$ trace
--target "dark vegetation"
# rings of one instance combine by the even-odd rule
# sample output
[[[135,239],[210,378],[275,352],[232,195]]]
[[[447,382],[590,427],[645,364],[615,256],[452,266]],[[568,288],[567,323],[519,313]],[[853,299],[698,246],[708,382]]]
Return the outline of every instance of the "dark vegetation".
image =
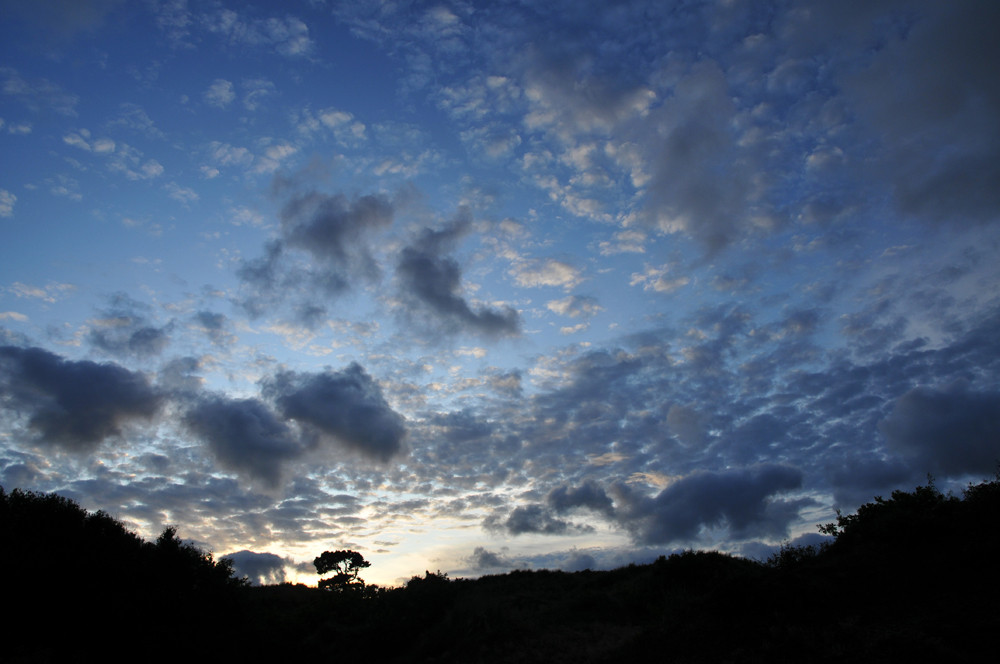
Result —
[[[0,549],[5,577],[2,601],[14,616],[6,618],[2,661],[124,660],[156,655],[189,661],[243,661],[520,662],[832,662],[965,661],[994,652],[1000,628],[1000,477],[969,487],[961,498],[943,495],[932,484],[872,502],[820,529],[833,539],[820,549],[787,546],[763,563],[714,552],[688,552],[614,570],[577,572],[521,571],[469,580],[428,572],[399,588],[368,587],[356,576],[367,561],[353,552],[323,552],[316,564],[341,579],[324,590],[287,584],[254,588],[233,578],[230,565],[181,542],[170,527],[154,542],[144,542],[105,513],[89,514],[65,498],[16,490],[0,494]]]

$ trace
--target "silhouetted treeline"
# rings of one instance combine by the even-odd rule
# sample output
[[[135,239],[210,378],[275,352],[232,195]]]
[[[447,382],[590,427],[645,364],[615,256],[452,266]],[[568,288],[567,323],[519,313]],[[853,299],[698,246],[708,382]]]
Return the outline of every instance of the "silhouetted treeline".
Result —
[[[821,528],[833,538],[821,548],[786,547],[763,563],[714,552],[687,552],[609,571],[519,571],[473,579],[454,579],[430,571],[399,588],[359,587],[358,591],[331,592],[288,584],[255,588],[240,586],[226,566],[164,534],[173,544],[145,543],[105,515],[88,515],[64,498],[16,492],[1,495],[3,540],[40,553],[34,561],[13,560],[4,545],[5,569],[31,570],[22,592],[54,627],[68,605],[81,610],[89,593],[102,613],[96,642],[118,648],[123,625],[141,624],[116,604],[124,596],[155,613],[162,625],[124,644],[133,648],[166,644],[180,657],[203,657],[210,653],[251,661],[347,660],[389,662],[830,662],[964,661],[993,653],[1000,626],[997,592],[1000,587],[1000,479],[969,487],[961,498],[943,495],[931,485],[877,499]],[[31,504],[36,520],[49,510],[63,515],[45,535],[11,526],[25,520],[24,505]],[[80,530],[92,532],[103,544],[79,537]],[[163,553],[175,546],[187,552],[179,557]],[[99,548],[84,552],[77,548],[84,540]],[[35,652],[30,645],[21,649],[30,661]],[[215,617],[207,630],[200,621]]]
[[[175,527],[166,528],[155,542],[146,542],[105,512],[89,513],[67,498],[16,489],[8,493],[0,487],[0,568],[4,572],[3,605],[14,612],[4,621],[7,632],[0,654],[0,661],[81,661],[85,654],[114,659],[138,656],[152,647],[218,650],[227,621],[239,599],[235,591],[245,583],[233,577],[231,565],[178,540]]]

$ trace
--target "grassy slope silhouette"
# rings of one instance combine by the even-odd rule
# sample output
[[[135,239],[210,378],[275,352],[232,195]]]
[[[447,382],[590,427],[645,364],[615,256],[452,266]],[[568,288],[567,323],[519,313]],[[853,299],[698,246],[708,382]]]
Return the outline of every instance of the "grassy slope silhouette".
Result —
[[[822,528],[834,538],[821,549],[785,547],[764,564],[715,552],[688,552],[610,571],[518,571],[475,579],[452,579],[428,572],[399,588],[367,587],[346,593],[289,585],[252,588],[233,577],[230,565],[181,542],[170,528],[154,542],[145,542],[105,513],[89,514],[64,497],[16,490],[0,493],[0,561],[7,573],[4,602],[17,610],[7,622],[6,661],[53,661],[93,654],[112,660],[133,658],[164,647],[184,658],[305,661],[317,658],[355,658],[359,661],[519,662],[594,662],[843,661],[962,660],[992,652],[1000,628],[998,555],[1000,551],[1000,477],[968,488],[961,498],[943,495],[931,484],[874,501]],[[34,638],[38,625],[52,638]]]

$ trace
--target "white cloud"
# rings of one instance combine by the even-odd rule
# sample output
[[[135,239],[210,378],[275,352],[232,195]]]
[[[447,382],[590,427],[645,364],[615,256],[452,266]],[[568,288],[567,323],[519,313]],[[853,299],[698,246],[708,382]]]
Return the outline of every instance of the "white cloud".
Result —
[[[184,187],[172,182],[165,186],[166,189],[170,197],[184,204],[189,204],[198,200],[199,200],[199,196],[194,190]]]
[[[647,236],[644,232],[635,230],[626,230],[618,232],[614,235],[612,241],[603,241],[599,243],[600,253],[604,256],[625,253],[644,253]]]
[[[154,159],[150,159],[143,164],[141,168],[142,174],[147,178],[152,178],[160,175],[164,172],[164,168],[159,162]]]
[[[63,143],[88,151],[94,152],[100,154],[110,154],[115,152],[116,144],[112,139],[105,137],[91,140],[91,132],[86,129],[80,129],[76,132],[72,132],[63,137]]]
[[[85,129],[81,129],[77,132],[72,132],[63,137],[64,143],[90,152],[92,149],[91,145],[88,140],[90,135],[89,131]]]
[[[300,19],[290,16],[281,19],[277,18],[260,19],[242,17],[235,11],[226,9],[215,14],[203,17],[204,24],[209,31],[225,36],[231,43],[254,46],[271,46],[279,53],[288,56],[300,56],[309,53],[315,45],[309,37],[308,26]]]
[[[575,296],[568,296],[562,299],[549,301],[545,306],[551,311],[560,315],[567,316],[572,318],[581,317],[591,317],[603,310],[594,298]]]
[[[100,154],[106,154],[114,152],[115,148],[115,143],[113,140],[106,138],[101,138],[94,141],[92,145],[93,151]]]
[[[18,197],[5,189],[0,189],[0,217],[11,217],[13,214],[13,209]]]
[[[589,323],[580,323],[573,326],[565,326],[560,328],[560,334],[569,335],[584,331],[589,328]]]
[[[160,176],[164,171],[163,167],[156,159],[148,159],[143,162],[143,153],[128,144],[122,143],[117,146],[115,153],[108,165],[108,169],[122,174],[130,180],[147,180]]]
[[[247,207],[237,207],[230,210],[230,222],[237,226],[245,226],[260,227],[264,226],[266,222],[264,216],[258,212]]]
[[[281,143],[269,146],[264,150],[264,155],[257,158],[253,171],[256,174],[265,174],[272,173],[280,167],[282,162],[298,152],[298,148],[288,143]]]
[[[39,299],[48,303],[53,303],[76,290],[76,286],[69,284],[51,284],[44,287],[39,287],[26,284],[19,282],[15,282],[8,290],[13,293],[16,297],[20,298]]]
[[[671,266],[667,263],[658,267],[648,266],[642,273],[633,273],[631,277],[630,286],[642,285],[643,289],[663,293],[670,293],[676,291],[690,283],[690,278],[686,276],[670,277]]]
[[[264,101],[268,97],[276,93],[276,87],[272,82],[266,79],[261,78],[259,79],[250,79],[243,81],[243,86],[246,90],[243,99],[243,104],[246,109],[250,111],[255,111]]]
[[[568,289],[574,287],[582,281],[581,270],[567,263],[554,259],[525,261],[512,267],[510,272],[519,286],[526,287],[541,287],[545,286],[560,287]]]
[[[5,312],[0,312],[0,321],[6,321],[8,320],[20,322],[27,322],[29,318],[25,315],[17,312],[11,311]]]
[[[210,154],[213,160],[220,165],[225,166],[234,166],[245,167],[250,165],[254,161],[254,156],[248,148],[234,146],[227,143],[223,143],[216,141],[209,144]]]
[[[236,97],[233,83],[224,79],[216,79],[203,94],[205,101],[210,105],[219,108],[224,108],[230,104]]]

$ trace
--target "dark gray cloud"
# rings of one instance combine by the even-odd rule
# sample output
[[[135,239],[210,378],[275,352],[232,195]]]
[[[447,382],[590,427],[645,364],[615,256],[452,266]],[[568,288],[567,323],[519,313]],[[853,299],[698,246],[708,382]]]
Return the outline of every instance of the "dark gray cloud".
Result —
[[[162,353],[170,342],[171,323],[159,328],[148,321],[149,307],[131,298],[123,293],[117,293],[110,298],[109,306],[100,312],[100,317],[92,321],[88,340],[96,348],[111,355],[121,357],[147,358]]]
[[[352,199],[340,194],[326,194],[313,191],[293,195],[280,211],[280,234],[266,245],[262,256],[243,262],[236,271],[245,288],[236,302],[253,317],[287,309],[295,321],[312,329],[325,319],[326,309],[316,300],[337,297],[359,282],[375,282],[382,273],[369,245],[374,235],[392,224],[395,213],[393,202],[381,195],[367,195]]]
[[[281,211],[282,235],[287,246],[304,251],[348,276],[358,275],[369,278],[378,277],[378,268],[367,247],[367,239],[373,231],[387,227],[392,224],[394,213],[393,205],[386,198],[376,195],[368,195],[352,200],[341,194],[328,195],[314,192],[293,197]]]
[[[575,488],[564,486],[560,486],[551,490],[546,497],[546,503],[558,513],[564,513],[577,508],[585,508],[600,513],[612,514],[613,510],[613,504],[611,499],[601,487],[591,480],[586,482]]]
[[[981,392],[972,390],[962,381],[943,388],[917,387],[903,394],[895,403],[890,416],[880,423],[880,428],[888,440],[888,448],[897,453],[919,472],[927,472],[942,476],[960,476],[966,473],[985,477],[1000,467],[1000,391]]]
[[[151,421],[164,403],[164,398],[149,382],[145,376],[112,363],[99,364],[89,361],[69,361],[42,349],[5,346],[0,348],[0,395],[4,409],[13,417],[26,417],[28,429],[36,434],[40,442],[52,444],[74,452],[90,452],[108,438],[120,436],[128,423]]]
[[[449,333],[470,333],[494,338],[520,334],[520,316],[514,309],[508,306],[497,308],[485,306],[474,309],[463,296],[461,287],[462,273],[458,262],[447,254],[469,227],[469,220],[461,216],[441,230],[425,228],[412,244],[401,251],[396,268],[396,273],[401,293],[401,299],[407,316],[435,329]]]
[[[533,533],[552,535],[587,532],[593,531],[593,527],[582,524],[575,524],[557,517],[552,510],[543,505],[531,504],[517,507],[508,514],[496,512],[485,519],[482,525],[489,531],[514,535]]]
[[[190,431],[206,443],[209,449],[223,467],[249,476],[272,488],[277,487],[282,480],[285,464],[302,456],[308,449],[296,432],[264,403],[256,399],[231,399],[221,396],[209,395],[203,397],[187,410],[183,417],[183,423]]]
[[[993,63],[1000,59],[1000,47],[990,27],[1000,20],[1000,6],[988,0],[961,3],[909,2],[895,8],[906,15],[898,30],[889,34],[864,67],[845,72],[841,80],[848,102],[878,138],[880,150],[871,175],[889,182],[900,210],[907,215],[949,223],[966,221],[997,222],[1000,194],[995,184],[1000,178],[1000,129],[994,119],[1000,114],[1000,84]],[[819,20],[828,10],[820,10]]]
[[[500,570],[508,570],[516,566],[516,563],[508,559],[503,555],[496,552],[490,551],[483,547],[476,547],[472,555],[468,558],[468,562],[473,570],[479,572],[496,572]]]
[[[222,560],[230,560],[233,564],[233,568],[237,577],[246,577],[252,585],[274,585],[284,583],[286,578],[285,571],[285,560],[276,554],[268,553],[259,553],[246,550],[242,550],[224,556]]]
[[[805,503],[801,501],[786,501],[776,498],[778,494],[797,489],[802,485],[803,475],[799,469],[777,464],[764,464],[747,468],[717,471],[697,471],[674,482],[654,497],[646,497],[627,485],[617,483],[613,490],[618,516],[637,541],[647,544],[679,543],[696,539],[702,527],[727,526],[733,538],[787,536],[787,529]]]
[[[203,382],[202,378],[195,374],[202,369],[200,360],[193,357],[179,357],[171,360],[161,367],[157,375],[157,382],[160,387],[174,395],[193,395],[201,389]]]
[[[683,231],[700,240],[711,253],[717,251],[753,230],[752,214],[755,207],[762,207],[764,217],[777,214],[763,197],[761,174],[765,172],[761,158],[752,148],[741,146],[733,130],[737,110],[724,74],[715,63],[705,62],[694,66],[689,75],[679,82],[672,97],[652,115],[656,130],[647,129],[651,135],[662,137],[646,143],[652,150],[649,156],[652,170],[649,192],[648,222],[661,230],[669,232]]]
[[[560,566],[561,569],[571,572],[597,569],[598,565],[595,559],[592,555],[578,551],[573,551]]]
[[[273,399],[282,416],[329,437],[349,448],[372,458],[386,461],[402,452],[406,431],[405,420],[388,405],[377,382],[358,364],[353,363],[341,371],[328,370],[318,374],[299,374],[292,372],[283,372],[264,382],[264,394]]]
[[[195,325],[202,330],[214,344],[221,346],[228,346],[235,342],[235,336],[229,330],[229,320],[224,314],[203,310],[197,312],[193,318]]]

